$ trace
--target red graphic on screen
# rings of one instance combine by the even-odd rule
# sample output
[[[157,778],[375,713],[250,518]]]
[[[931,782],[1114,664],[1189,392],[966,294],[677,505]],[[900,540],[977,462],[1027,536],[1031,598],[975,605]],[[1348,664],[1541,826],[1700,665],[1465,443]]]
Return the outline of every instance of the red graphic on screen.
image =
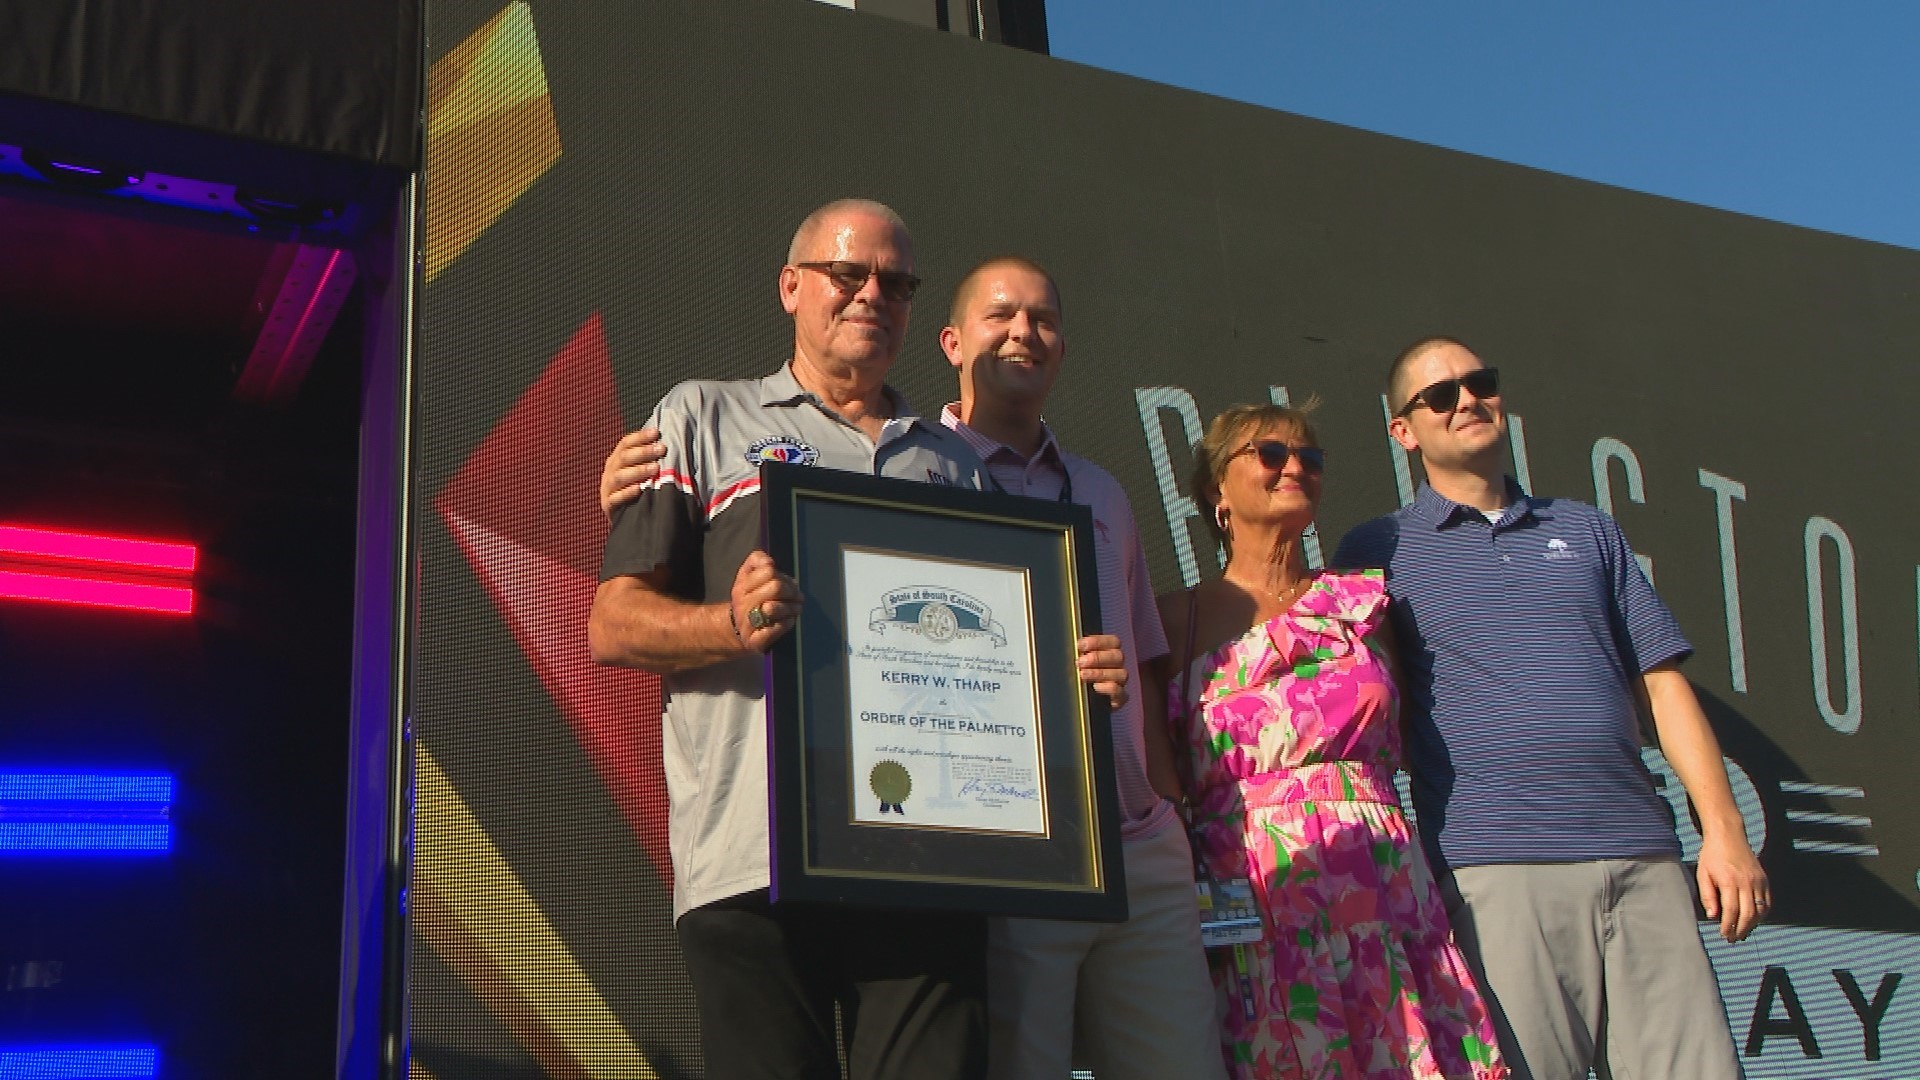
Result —
[[[435,501],[435,507],[551,698],[559,707],[631,829],[666,881],[672,877],[667,835],[667,798],[661,758],[661,694],[658,676],[596,666],[590,656],[586,630],[607,525],[597,505],[596,486],[606,454],[624,430],[600,316],[596,313],[580,328],[469,457]]]

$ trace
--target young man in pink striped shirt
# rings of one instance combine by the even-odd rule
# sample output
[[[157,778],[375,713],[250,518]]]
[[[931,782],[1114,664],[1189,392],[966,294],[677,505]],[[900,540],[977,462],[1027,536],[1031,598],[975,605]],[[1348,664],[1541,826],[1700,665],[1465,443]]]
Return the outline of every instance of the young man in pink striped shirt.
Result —
[[[1126,705],[1111,712],[1129,909],[1129,920],[1118,924],[996,918],[989,931],[989,1075],[998,1080],[1062,1080],[1073,1068],[1076,1029],[1083,1060],[1103,1080],[1225,1080],[1212,987],[1202,947],[1189,844],[1172,799],[1179,797],[1161,699],[1139,680],[1140,666],[1169,652],[1131,509],[1120,483],[1097,465],[1062,450],[1041,413],[1065,357],[1061,300],[1050,274],[1029,258],[1007,255],[978,264],[956,289],[940,345],[958,373],[960,397],[944,409],[941,421],[972,446],[1001,488],[1014,495],[1079,502],[1093,510],[1101,605],[1108,631],[1121,639],[1132,692]],[[600,489],[604,508],[623,502],[653,475],[657,435],[642,430],[623,439],[607,461]]]
[[[1116,924],[1006,918],[991,922],[988,960],[989,1074],[996,1078],[1059,1080],[1070,1072],[1076,1020],[1084,1058],[1101,1080],[1224,1077],[1213,994],[1201,943],[1191,852],[1172,798],[1178,796],[1162,701],[1139,680],[1140,666],[1168,652],[1135,522],[1124,489],[1104,468],[1062,450],[1041,414],[1066,354],[1060,296],[1050,274],[1030,259],[1008,255],[979,264],[957,286],[940,346],[958,374],[960,399],[946,406],[941,419],[974,449],[1000,487],[1013,495],[1078,502],[1093,510],[1101,606],[1107,632],[1120,637],[1132,686],[1142,688],[1111,714],[1129,908],[1129,920]]]

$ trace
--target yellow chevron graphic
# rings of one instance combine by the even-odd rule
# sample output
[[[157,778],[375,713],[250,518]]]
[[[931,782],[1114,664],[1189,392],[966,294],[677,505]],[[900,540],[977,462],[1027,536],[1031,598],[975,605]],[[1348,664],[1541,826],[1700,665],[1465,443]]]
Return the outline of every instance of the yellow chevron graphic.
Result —
[[[429,282],[458,257],[560,157],[562,150],[530,8],[516,0],[437,62],[429,70],[426,155],[425,274]]]
[[[476,819],[424,744],[416,744],[416,846],[411,908],[414,924],[438,956],[461,977],[554,1080],[654,1080],[655,1071],[574,959],[566,945]]]

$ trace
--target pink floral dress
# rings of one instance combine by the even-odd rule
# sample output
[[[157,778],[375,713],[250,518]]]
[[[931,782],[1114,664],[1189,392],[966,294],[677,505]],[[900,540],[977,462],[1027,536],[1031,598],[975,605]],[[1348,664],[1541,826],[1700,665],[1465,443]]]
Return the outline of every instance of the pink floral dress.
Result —
[[[1287,613],[1194,660],[1173,688],[1173,717],[1184,718],[1194,784],[1196,843],[1215,877],[1249,876],[1266,924],[1261,942],[1209,951],[1224,1017],[1223,1047],[1230,1074],[1239,1078],[1500,1080],[1510,1075],[1496,1048],[1490,1016],[1452,939],[1438,891],[1402,812],[1393,779],[1400,757],[1397,690],[1372,638],[1388,605],[1381,572],[1322,573]]]

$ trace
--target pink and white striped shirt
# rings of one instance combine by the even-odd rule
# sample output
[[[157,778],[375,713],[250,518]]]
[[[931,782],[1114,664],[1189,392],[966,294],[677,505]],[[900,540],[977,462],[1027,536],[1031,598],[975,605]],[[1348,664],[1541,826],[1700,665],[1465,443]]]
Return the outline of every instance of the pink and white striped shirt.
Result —
[[[1056,501],[1070,485],[1072,501],[1089,507],[1093,514],[1103,630],[1120,638],[1129,675],[1128,704],[1110,714],[1123,841],[1153,837],[1179,821],[1172,805],[1152,790],[1146,765],[1139,663],[1166,655],[1169,651],[1130,504],[1122,486],[1099,465],[1061,450],[1050,429],[1043,426],[1043,442],[1031,458],[970,428],[959,419],[959,403],[948,403],[940,421],[959,435],[980,457],[993,479],[1009,494]]]

